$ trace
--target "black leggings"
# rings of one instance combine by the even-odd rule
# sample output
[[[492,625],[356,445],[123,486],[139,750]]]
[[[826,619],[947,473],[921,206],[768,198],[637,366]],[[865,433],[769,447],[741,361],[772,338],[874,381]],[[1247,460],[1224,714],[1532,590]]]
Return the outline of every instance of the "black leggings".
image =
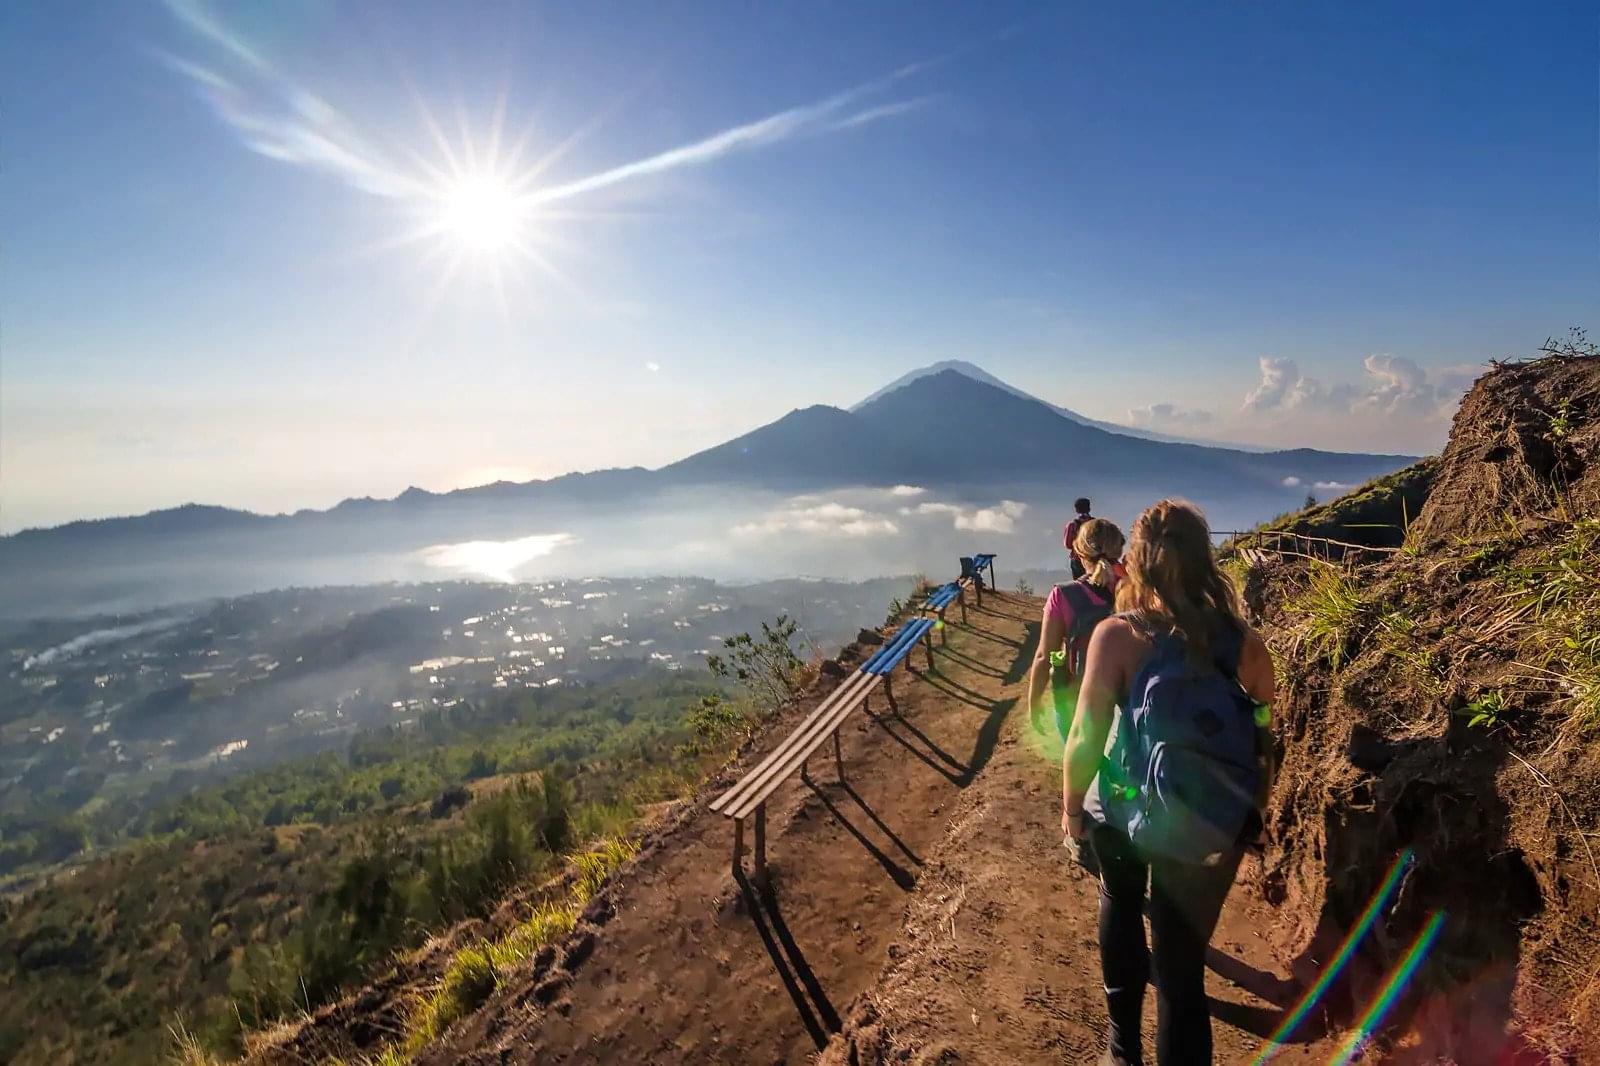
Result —
[[[1146,945],[1144,914],[1147,891],[1157,993],[1157,1062],[1162,1066],[1212,1063],[1212,1042],[1209,1007],[1204,985],[1205,953],[1241,858],[1238,850],[1213,867],[1141,855],[1122,831],[1102,824],[1093,830],[1093,843],[1100,864],[1099,941],[1110,1023],[1109,1041],[1111,1053],[1130,1065],[1142,1063],[1141,1014],[1145,987],[1151,976],[1151,952]]]

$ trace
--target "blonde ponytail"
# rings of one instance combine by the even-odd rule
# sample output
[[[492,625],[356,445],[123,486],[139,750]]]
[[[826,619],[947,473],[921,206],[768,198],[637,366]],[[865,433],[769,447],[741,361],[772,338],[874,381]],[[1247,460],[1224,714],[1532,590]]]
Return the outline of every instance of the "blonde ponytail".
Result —
[[[1085,577],[1091,584],[1110,589],[1116,582],[1115,563],[1121,558],[1126,541],[1121,530],[1110,521],[1096,518],[1084,523],[1078,530],[1073,543],[1074,551],[1085,567]]]

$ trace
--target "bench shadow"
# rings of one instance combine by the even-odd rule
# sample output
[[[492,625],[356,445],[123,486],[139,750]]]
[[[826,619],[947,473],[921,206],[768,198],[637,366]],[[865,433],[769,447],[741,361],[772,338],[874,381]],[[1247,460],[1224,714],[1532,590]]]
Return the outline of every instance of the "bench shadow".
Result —
[[[885,852],[856,825],[849,820],[819,784],[813,780],[806,780],[806,784],[832,816],[883,868],[898,888],[910,892],[915,886],[915,876]],[[886,829],[875,813],[870,811],[853,790],[845,787],[873,821],[882,827],[900,849],[910,855],[909,851],[896,835]],[[920,865],[920,860],[911,854],[912,859]]]
[[[1011,610],[998,609],[993,605],[993,598],[986,598],[984,604],[980,606],[976,605],[969,606],[969,610],[975,613],[1016,621],[1028,621],[1029,614],[1018,614]],[[1012,606],[1008,604],[1003,606]]]
[[[989,699],[986,695],[956,681],[938,668],[937,660],[932,668],[925,667],[916,668],[907,661],[906,668],[909,673],[945,694],[959,701],[981,709],[987,708]]]
[[[734,875],[743,896],[748,912],[801,1021],[818,1050],[826,1046],[832,1033],[842,1028],[839,1016],[798,946],[782,917],[775,895],[769,885],[758,889],[740,869]]]
[[[948,657],[967,670],[997,679],[1004,678],[1004,673],[996,668],[962,652],[956,650],[945,644],[940,644],[937,649],[940,654]]]
[[[898,715],[891,716],[873,715],[871,720],[890,737],[918,759],[958,787],[968,778],[969,768],[934,742],[906,719]],[[904,730],[919,742],[914,744],[911,738],[901,734],[900,730]]]
[[[963,633],[1009,647],[1019,647],[1019,642],[1008,639],[986,630],[980,629],[969,622],[946,624],[952,624]]]

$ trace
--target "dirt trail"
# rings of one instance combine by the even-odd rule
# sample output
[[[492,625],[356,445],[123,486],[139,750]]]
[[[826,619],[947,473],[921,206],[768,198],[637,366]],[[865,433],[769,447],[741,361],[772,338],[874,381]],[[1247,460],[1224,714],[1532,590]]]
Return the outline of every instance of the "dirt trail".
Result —
[[[1060,826],[1060,743],[1030,734],[1025,713],[1009,718],[993,760],[955,807],[948,835],[926,864],[903,930],[876,985],[860,999],[821,1061],[832,1066],[848,1063],[1095,1063],[1103,1050],[1106,1019],[1096,940],[1097,894],[1095,879],[1065,859]],[[1275,917],[1256,891],[1257,860],[1247,856],[1214,940],[1207,978],[1212,1005],[1216,1063],[1250,1063],[1300,994],[1274,956],[1265,935]],[[1313,1013],[1272,1057],[1273,1063],[1329,1062],[1344,1034],[1328,1032],[1326,1019]],[[1146,1060],[1154,1063],[1154,989],[1145,1001]]]
[[[1103,1021],[1093,923],[1094,883],[1064,868],[1059,838],[1059,768],[1028,739],[1024,678],[1037,636],[1038,600],[996,593],[962,625],[951,623],[928,671],[921,649],[913,653],[913,672],[896,674],[897,715],[875,695],[871,715],[855,714],[843,731],[847,781],[837,782],[830,757],[813,759],[815,788],[792,778],[769,803],[769,858],[774,890],[759,894],[730,877],[730,824],[700,802],[636,863],[613,893],[615,913],[581,949],[570,981],[533,980],[507,989],[423,1056],[425,1062],[809,1062],[823,1049],[825,1061],[1092,1062],[1098,1055]],[[1234,894],[1217,941],[1257,996],[1217,977],[1219,1063],[1248,1060],[1289,999],[1258,930],[1271,916],[1242,889]],[[1285,1049],[1279,1061],[1326,1060],[1331,1039]],[[816,700],[791,709],[750,759],[776,744]]]

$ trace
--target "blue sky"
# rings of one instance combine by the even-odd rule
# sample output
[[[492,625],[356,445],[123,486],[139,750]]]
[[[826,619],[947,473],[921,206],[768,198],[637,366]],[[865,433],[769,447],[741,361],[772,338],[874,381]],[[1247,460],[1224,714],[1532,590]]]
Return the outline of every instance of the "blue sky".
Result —
[[[9,3],[1,10],[0,529],[142,510],[195,500],[277,511],[378,494],[613,465],[659,464],[812,402],[846,406],[907,369],[944,358],[968,359],[1047,399],[1104,419],[1251,443],[1420,451],[1441,443],[1452,400],[1486,358],[1523,353],[1574,323],[1600,327],[1599,20],[1592,5],[1083,5],[222,3]],[[520,180],[511,223],[495,197],[462,229],[458,191]],[[495,128],[525,144],[519,165],[485,178]],[[483,226],[521,246],[481,249]]]

